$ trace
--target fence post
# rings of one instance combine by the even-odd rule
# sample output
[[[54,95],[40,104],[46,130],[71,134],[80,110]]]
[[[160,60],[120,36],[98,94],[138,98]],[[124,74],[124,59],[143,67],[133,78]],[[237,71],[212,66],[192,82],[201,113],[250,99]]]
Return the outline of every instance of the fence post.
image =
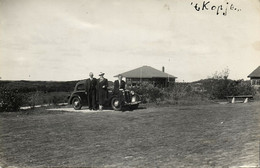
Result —
[[[235,97],[233,97],[231,103],[235,103]]]
[[[248,99],[247,97],[244,101],[244,103],[248,103]]]

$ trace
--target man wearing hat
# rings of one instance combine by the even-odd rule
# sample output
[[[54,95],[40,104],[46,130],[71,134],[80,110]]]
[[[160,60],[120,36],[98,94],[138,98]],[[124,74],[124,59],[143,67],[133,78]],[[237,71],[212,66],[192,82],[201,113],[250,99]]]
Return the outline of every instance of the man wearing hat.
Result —
[[[94,76],[92,72],[89,73],[89,77],[90,78],[86,79],[86,86],[85,93],[87,94],[89,109],[91,110],[93,110],[91,109],[96,110],[97,106],[96,99],[96,93],[97,79],[92,76]]]

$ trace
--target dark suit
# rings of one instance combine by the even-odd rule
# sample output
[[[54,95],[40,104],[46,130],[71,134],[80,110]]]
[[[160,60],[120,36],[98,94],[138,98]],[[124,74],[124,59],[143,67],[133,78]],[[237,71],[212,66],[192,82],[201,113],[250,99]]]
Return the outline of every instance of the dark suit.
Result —
[[[125,81],[123,80],[122,79],[119,83],[119,80],[115,80],[114,83],[114,94],[116,94],[119,99],[120,103],[121,102],[124,100],[123,97],[124,96],[122,92],[119,91],[119,89],[121,89],[125,90]]]
[[[97,80],[98,79],[94,78],[91,80],[90,78],[86,80],[86,87],[85,91],[87,92],[88,101],[89,109],[96,109],[97,105],[96,100],[96,94]]]
[[[125,81],[123,80],[122,79],[119,85],[119,80],[115,80],[114,83],[114,93],[118,93],[119,91],[119,89],[121,89],[125,90]]]

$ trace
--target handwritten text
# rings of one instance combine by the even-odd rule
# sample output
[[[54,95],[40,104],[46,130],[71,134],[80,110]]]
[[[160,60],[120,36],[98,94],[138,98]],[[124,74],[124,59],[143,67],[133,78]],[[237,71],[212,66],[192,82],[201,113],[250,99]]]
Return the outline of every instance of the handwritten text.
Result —
[[[228,11],[238,11],[238,12],[242,10],[240,9],[238,9],[234,4],[227,2],[225,4],[217,5],[213,4],[209,1],[203,1],[203,3],[202,4],[198,3],[191,2],[191,4],[197,12],[198,11],[215,11],[216,13],[216,15],[222,14],[223,16],[227,16]]]

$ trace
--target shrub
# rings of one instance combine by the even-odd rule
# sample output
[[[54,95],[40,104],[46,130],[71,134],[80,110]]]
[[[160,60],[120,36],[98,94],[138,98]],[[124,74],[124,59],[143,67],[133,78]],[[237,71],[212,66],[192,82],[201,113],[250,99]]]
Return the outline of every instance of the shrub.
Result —
[[[179,104],[183,104],[187,105],[194,104],[201,104],[203,100],[204,102],[208,98],[202,93],[197,92],[193,91],[191,86],[187,83],[176,83],[166,88],[160,88],[156,87],[151,84],[147,83],[144,83],[140,85],[140,87],[132,89],[136,92],[136,93],[142,96],[142,102],[155,103],[158,105],[163,104],[175,104],[173,105]]]
[[[34,106],[36,105],[42,104],[42,101],[40,92],[36,91],[37,92],[31,93],[28,97],[27,102],[30,107],[32,108],[36,107]]]
[[[7,111],[5,112],[15,111],[19,110],[23,103],[23,95],[19,93],[18,94],[18,90],[9,90],[5,88],[0,88],[0,112],[2,112]]]
[[[207,92],[210,96],[211,99],[221,99],[228,95],[230,91],[229,89],[233,88],[231,87],[228,88],[228,86],[230,82],[228,79],[210,79],[206,80],[203,84],[203,86]]]
[[[158,101],[158,99],[162,98],[163,94],[161,89],[158,88],[153,86],[152,84],[144,82],[145,83],[142,83],[139,87],[133,88],[131,89],[134,90],[137,94],[141,95],[141,101],[145,103],[147,102],[150,103]]]
[[[68,92],[52,92],[48,93],[42,93],[41,98],[42,96],[42,103],[40,104],[53,104],[55,105],[59,103],[65,103],[67,102],[67,98],[69,94]]]
[[[27,105],[31,106],[33,108],[35,105],[50,104],[48,105],[53,104],[55,105],[59,103],[63,103],[67,102],[67,97],[69,93],[65,92],[52,92],[48,93],[40,92],[34,92],[27,95],[28,99]]]
[[[203,85],[203,86],[208,94],[209,94],[211,99],[223,99],[227,96],[246,95],[254,95],[256,91],[255,90],[251,85],[250,82],[245,81],[241,80],[220,79],[215,79],[211,78],[211,79],[204,80]]]
[[[190,84],[186,83],[175,83],[174,85],[164,89],[163,92],[164,97],[162,102],[164,105],[166,101],[167,104],[184,105],[203,104],[208,102],[208,96],[202,92],[195,91]]]
[[[0,112],[7,111],[15,111],[19,110],[21,106],[30,106],[30,108],[34,108],[37,105],[50,104],[48,105],[53,104],[55,105],[59,103],[65,103],[67,102],[67,98],[69,94],[68,92],[47,92],[39,91],[23,93],[24,90],[14,89],[13,87],[7,86],[0,86]]]
[[[210,77],[207,78],[209,79],[201,80],[201,81],[203,84],[203,86],[206,91],[210,96],[211,99],[223,99],[227,97],[225,96],[248,95],[246,94],[254,95],[256,91],[255,90],[251,85],[249,81],[239,80],[234,80],[228,79],[229,73],[229,69],[227,68],[225,69],[219,73],[220,72],[216,72]]]
[[[255,95],[257,91],[256,90],[251,84],[250,81],[247,81],[239,80],[239,82],[237,86],[237,92],[238,94],[247,95]]]

